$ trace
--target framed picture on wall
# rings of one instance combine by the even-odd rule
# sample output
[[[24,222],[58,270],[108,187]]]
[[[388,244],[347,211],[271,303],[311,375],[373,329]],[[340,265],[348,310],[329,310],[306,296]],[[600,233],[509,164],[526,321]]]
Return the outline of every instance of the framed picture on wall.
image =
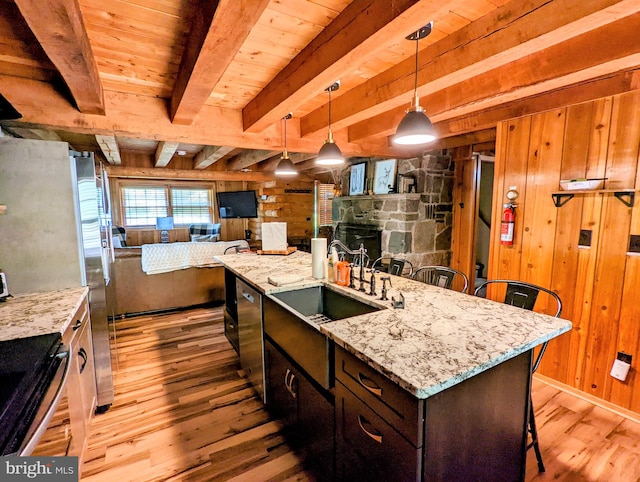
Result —
[[[359,163],[351,166],[350,180],[349,191],[349,195],[360,195],[364,194],[365,182],[366,163]]]
[[[395,186],[396,159],[385,160],[377,161],[375,167],[374,183],[373,188],[374,194],[386,194],[393,190]]]

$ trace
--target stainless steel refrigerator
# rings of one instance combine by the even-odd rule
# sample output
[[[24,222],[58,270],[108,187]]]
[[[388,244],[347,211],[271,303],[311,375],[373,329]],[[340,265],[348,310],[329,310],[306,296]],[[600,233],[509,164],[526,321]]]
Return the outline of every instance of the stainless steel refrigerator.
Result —
[[[100,180],[97,176],[92,153],[75,153],[63,142],[0,138],[0,203],[7,206],[5,214],[0,217],[0,267],[6,274],[10,294],[45,291],[88,285],[90,312],[96,371],[98,411],[105,411],[111,404],[114,397],[105,288],[109,280],[109,273],[111,241],[109,215],[99,210]]]

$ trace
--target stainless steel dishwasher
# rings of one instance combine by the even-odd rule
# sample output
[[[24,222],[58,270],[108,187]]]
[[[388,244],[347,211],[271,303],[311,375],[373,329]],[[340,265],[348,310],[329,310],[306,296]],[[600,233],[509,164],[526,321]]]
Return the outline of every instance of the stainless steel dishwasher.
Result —
[[[264,366],[262,304],[262,295],[240,279],[236,279],[237,315],[240,364],[254,387],[263,401],[265,403],[264,378]]]

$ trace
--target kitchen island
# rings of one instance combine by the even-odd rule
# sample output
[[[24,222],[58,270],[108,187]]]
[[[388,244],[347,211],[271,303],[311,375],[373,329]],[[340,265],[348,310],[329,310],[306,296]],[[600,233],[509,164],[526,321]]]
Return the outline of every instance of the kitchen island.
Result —
[[[482,480],[523,480],[525,463],[530,383],[529,372],[534,348],[571,329],[569,321],[393,276],[387,302],[380,299],[380,275],[376,275],[378,296],[371,296],[356,290],[331,284],[331,289],[382,308],[369,313],[320,324],[305,319],[306,327],[323,335],[332,343],[330,373],[335,373],[329,392],[335,407],[336,435],[336,472],[339,479],[368,476],[379,479],[390,477],[400,480],[445,480],[458,477]],[[327,282],[311,277],[311,256],[304,252],[286,256],[227,255],[217,258],[229,270],[265,295],[265,309],[276,306],[280,317],[284,316],[287,306],[276,298],[275,293],[322,285]],[[276,274],[298,277],[296,282],[280,286],[270,284],[267,278]],[[404,309],[393,309],[391,298],[399,299],[404,296]],[[265,343],[272,343],[267,335]]]

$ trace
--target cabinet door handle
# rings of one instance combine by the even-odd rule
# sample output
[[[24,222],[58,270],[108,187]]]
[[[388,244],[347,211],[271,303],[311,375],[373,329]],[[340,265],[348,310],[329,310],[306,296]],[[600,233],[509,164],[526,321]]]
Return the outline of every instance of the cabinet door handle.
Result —
[[[382,397],[382,388],[378,386],[369,378],[364,375],[360,372],[358,372],[358,379],[361,385],[367,390],[378,397]]]
[[[383,440],[383,436],[378,434],[375,434],[365,429],[363,422],[369,424],[369,423],[365,418],[360,415],[358,415],[358,422],[360,427],[362,431],[376,442],[381,444]]]
[[[81,327],[83,323],[82,320],[76,320],[76,322],[74,326],[72,327],[73,331],[75,331]]]
[[[78,355],[83,359],[82,363],[80,367],[80,373],[82,374],[86,366],[88,359],[88,357],[85,349],[84,348],[80,348],[78,352]]]
[[[253,304],[255,300],[253,296],[250,294],[246,292],[244,292],[243,291],[242,296],[246,299],[251,303]]]
[[[287,390],[293,398],[297,398],[297,393],[294,391],[293,386],[293,382],[295,378],[295,376],[293,372],[289,369],[288,368],[285,374],[285,386]]]

